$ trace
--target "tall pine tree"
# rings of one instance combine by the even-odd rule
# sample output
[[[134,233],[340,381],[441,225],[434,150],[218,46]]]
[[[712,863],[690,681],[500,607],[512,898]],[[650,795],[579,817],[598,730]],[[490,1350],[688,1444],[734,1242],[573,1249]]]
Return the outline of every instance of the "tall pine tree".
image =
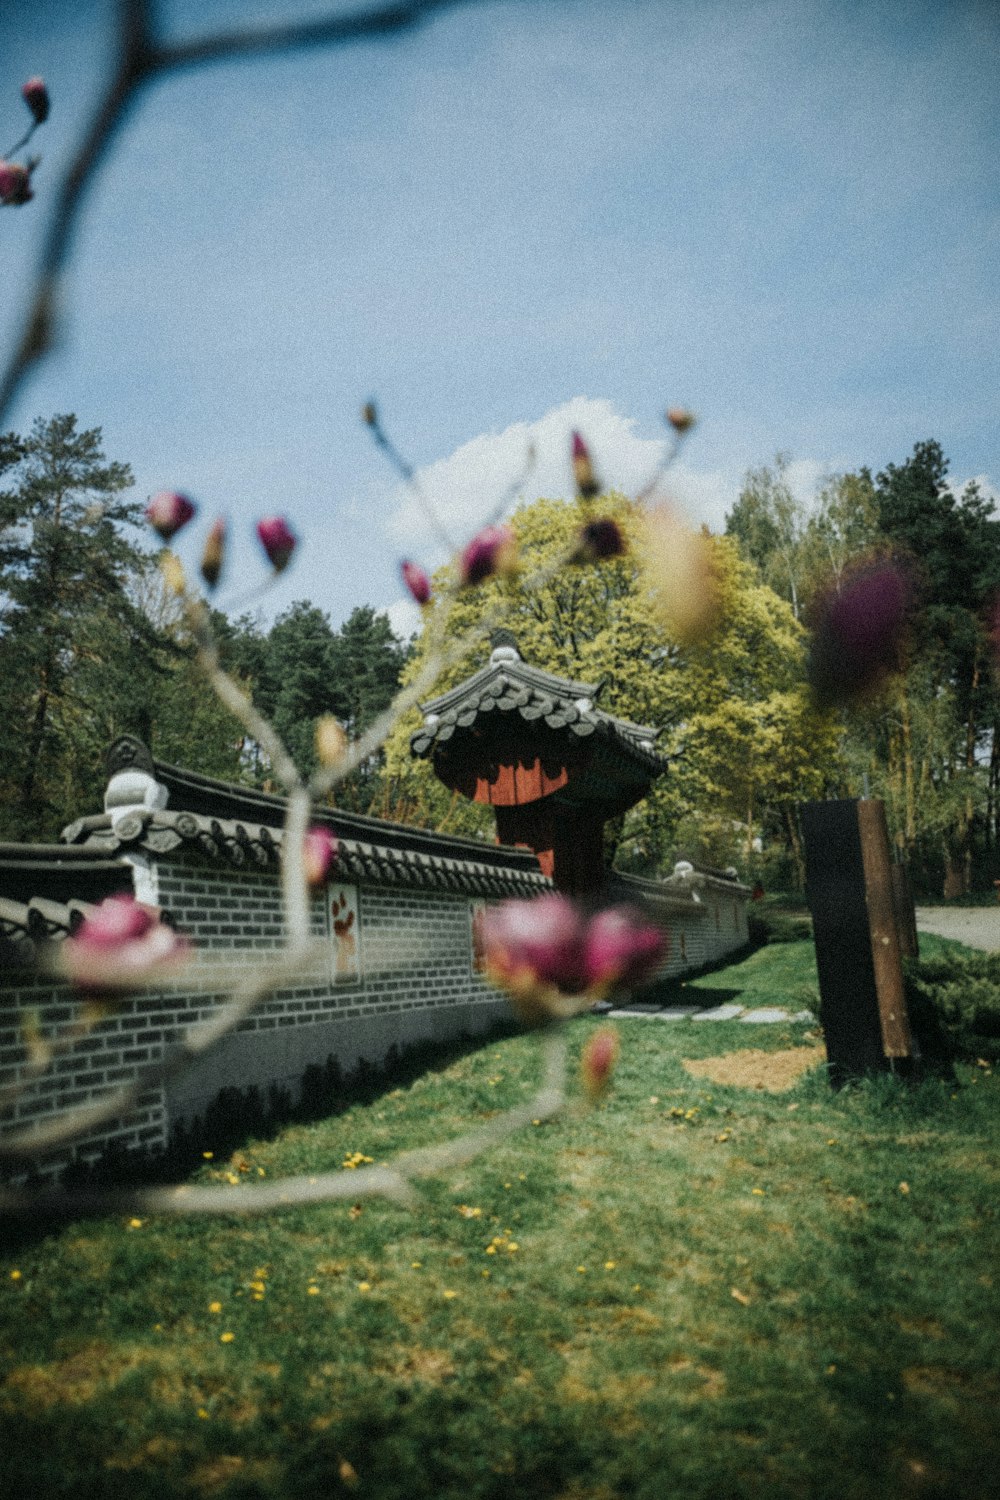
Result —
[[[0,722],[0,837],[54,837],[63,821],[92,806],[101,782],[101,754],[110,733],[125,728],[147,730],[149,673],[156,671],[157,635],[130,593],[130,584],[149,564],[149,557],[127,531],[141,522],[141,506],[121,498],[133,481],[130,466],[105,459],[100,428],[79,431],[74,415],[58,415],[47,421],[39,419],[26,439],[4,438],[8,486],[0,499],[0,679],[4,693],[4,713]]]

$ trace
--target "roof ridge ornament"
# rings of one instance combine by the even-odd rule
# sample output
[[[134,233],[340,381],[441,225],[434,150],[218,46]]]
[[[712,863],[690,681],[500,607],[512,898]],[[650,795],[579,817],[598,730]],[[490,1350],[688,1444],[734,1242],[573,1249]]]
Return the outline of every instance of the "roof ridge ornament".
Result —
[[[490,665],[507,664],[523,660],[519,648],[516,636],[509,629],[499,628],[491,633],[489,638],[491,647]]]
[[[153,758],[149,749],[141,739],[125,734],[114,741],[107,754],[107,766],[109,777],[104,799],[104,810],[110,817],[112,827],[117,834],[120,823],[135,813],[160,811],[166,808],[169,795],[167,788],[156,780]]]

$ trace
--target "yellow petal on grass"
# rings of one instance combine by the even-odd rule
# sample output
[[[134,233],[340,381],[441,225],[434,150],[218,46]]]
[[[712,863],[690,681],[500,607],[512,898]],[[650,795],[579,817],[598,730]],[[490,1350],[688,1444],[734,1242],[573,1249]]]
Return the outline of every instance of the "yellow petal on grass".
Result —
[[[209,1313],[216,1314],[221,1313],[222,1307],[222,1301],[214,1300],[208,1306]]]
[[[730,1293],[731,1297],[743,1306],[749,1306],[752,1300],[750,1296],[733,1286]]]
[[[10,1273],[10,1279],[16,1281],[22,1279],[23,1273],[18,1269],[13,1269]]]
[[[910,1190],[909,1184],[905,1181],[901,1181],[898,1187],[898,1191],[904,1196],[909,1194]]]
[[[371,1284],[367,1281],[361,1281],[357,1283],[357,1288],[359,1292],[367,1292],[371,1290]]]
[[[449,1300],[455,1299],[459,1296],[459,1292],[451,1289],[445,1289],[443,1292],[444,1299]]]
[[[219,1339],[220,1343],[227,1344],[233,1342],[236,1334],[230,1331],[226,1331],[221,1334]]]

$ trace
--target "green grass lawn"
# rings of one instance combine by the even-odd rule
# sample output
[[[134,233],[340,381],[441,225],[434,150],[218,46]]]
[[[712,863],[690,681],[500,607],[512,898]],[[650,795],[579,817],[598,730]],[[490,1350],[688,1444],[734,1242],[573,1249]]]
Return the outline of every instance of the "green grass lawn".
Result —
[[[419,1213],[377,1203],[298,1210],[256,1220],[81,1222],[0,1257],[0,1489],[12,1495],[271,1497],[558,1497],[563,1500],[783,1497],[992,1497],[1000,1464],[998,1237],[1000,1090],[991,1070],[960,1066],[958,1081],[907,1088],[888,1078],[834,1095],[816,1069],[782,1094],[723,1086],[689,1075],[682,1062],[751,1048],[779,1053],[816,1042],[805,1025],[621,1021],[622,1060],[606,1104],[530,1130],[453,1178],[430,1184]],[[530,1036],[486,1046],[343,1114],[245,1147],[238,1162],[206,1162],[203,1175],[323,1171],[361,1153],[376,1159],[449,1135],[526,1096],[537,1082],[539,1055]],[[780,1003],[810,984],[809,944],[782,944],[687,986]],[[587,1017],[570,1028],[575,1050],[598,1024]]]

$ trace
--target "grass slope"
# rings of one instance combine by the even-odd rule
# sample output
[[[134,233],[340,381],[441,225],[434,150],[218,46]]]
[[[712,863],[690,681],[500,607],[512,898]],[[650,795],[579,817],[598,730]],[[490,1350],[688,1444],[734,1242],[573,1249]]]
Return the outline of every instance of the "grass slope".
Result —
[[[454,1179],[431,1184],[419,1214],[379,1204],[322,1207],[251,1221],[104,1221],[75,1225],[0,1259],[0,1449],[7,1492],[80,1497],[316,1497],[610,1500],[619,1497],[783,1497],[988,1496],[1000,1465],[997,1250],[998,1081],[991,1071],[962,1067],[957,1087],[931,1081],[908,1091],[889,1079],[833,1095],[815,1070],[784,1095],[719,1086],[691,1077],[682,1061],[748,1047],[784,1051],[812,1040],[805,1027],[621,1021],[623,1052],[615,1090],[605,1105],[532,1130]],[[519,1036],[472,1053],[348,1113],[247,1148],[229,1163],[206,1162],[204,1175],[307,1172],[441,1138],[525,1096],[538,1076],[533,1039]],[[774,947],[690,987],[736,989],[764,1004],[809,981],[806,945]],[[578,1047],[597,1023],[585,1018],[570,1033]]]

